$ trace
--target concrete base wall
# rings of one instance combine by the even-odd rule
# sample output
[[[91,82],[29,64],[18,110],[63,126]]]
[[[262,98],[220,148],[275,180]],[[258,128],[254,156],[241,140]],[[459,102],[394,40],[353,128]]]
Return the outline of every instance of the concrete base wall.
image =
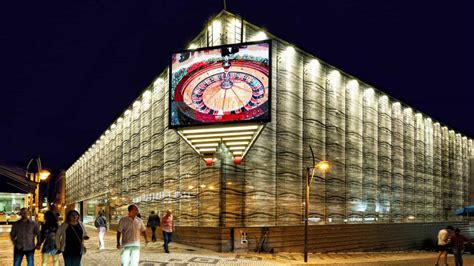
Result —
[[[427,249],[435,249],[438,231],[448,225],[460,228],[465,235],[470,237],[469,222],[465,222],[439,223],[370,224],[319,225],[309,226],[308,251],[313,252],[343,252],[366,251],[385,251]],[[277,227],[245,227],[241,228],[197,227],[177,227],[173,235],[173,241],[180,243],[221,252],[233,251],[237,252],[254,251],[259,247],[266,228],[270,229],[264,248],[267,252],[272,249],[276,252],[302,252],[304,243],[304,226],[279,226]],[[162,232],[157,232],[160,239]]]

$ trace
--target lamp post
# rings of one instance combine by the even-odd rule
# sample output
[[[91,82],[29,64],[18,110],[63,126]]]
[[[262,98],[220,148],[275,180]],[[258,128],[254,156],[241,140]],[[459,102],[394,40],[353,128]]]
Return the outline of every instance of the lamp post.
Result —
[[[304,219],[305,223],[304,244],[304,262],[307,262],[308,258],[308,250],[307,246],[308,238],[308,222],[309,204],[310,190],[310,186],[314,180],[316,170],[318,170],[322,173],[327,173],[330,169],[331,166],[329,162],[324,160],[316,163],[313,151],[310,145],[310,148],[312,155],[313,162],[312,167],[307,167],[307,172],[305,176],[305,215]],[[324,178],[316,176],[318,178],[324,180]]]
[[[48,170],[42,168],[41,161],[41,160],[39,156],[35,159],[31,159],[28,164],[26,169],[27,171],[27,175],[29,175],[30,180],[34,181],[36,184],[34,203],[34,208],[33,213],[37,219],[37,215],[39,208],[39,190],[40,182],[45,180],[49,177],[50,173]],[[32,171],[31,168],[33,162],[37,162],[36,163],[37,168]]]

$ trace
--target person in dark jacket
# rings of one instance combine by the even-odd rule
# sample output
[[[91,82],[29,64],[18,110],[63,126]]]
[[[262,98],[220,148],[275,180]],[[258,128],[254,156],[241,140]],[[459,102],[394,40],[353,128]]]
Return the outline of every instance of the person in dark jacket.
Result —
[[[14,250],[14,266],[20,266],[24,255],[27,259],[27,266],[34,266],[34,253],[36,245],[35,244],[35,238],[39,239],[39,233],[38,224],[30,219],[30,214],[28,208],[22,208],[20,211],[21,219],[13,224],[10,234],[11,241],[13,242]]]
[[[454,232],[456,233],[451,237],[450,242],[455,259],[455,265],[458,266],[463,266],[463,260],[462,256],[464,252],[465,247],[465,243],[469,243],[469,239],[460,233],[460,229],[456,228]]]
[[[108,227],[107,225],[107,221],[102,210],[98,213],[98,217],[96,219],[94,224],[98,231],[99,241],[99,250],[105,249],[105,243],[104,238]]]
[[[151,211],[149,218],[148,216],[147,227],[150,227],[152,232],[152,241],[155,242],[156,242],[157,238],[156,237],[156,228],[159,227],[160,227],[160,219],[158,215],[153,211]]]
[[[40,237],[36,247],[39,250],[43,244],[42,251],[42,266],[46,266],[50,257],[52,258],[54,266],[59,266],[59,255],[55,240],[55,236],[59,226],[58,227],[57,215],[51,211],[47,211],[45,214],[45,223],[41,226]]]

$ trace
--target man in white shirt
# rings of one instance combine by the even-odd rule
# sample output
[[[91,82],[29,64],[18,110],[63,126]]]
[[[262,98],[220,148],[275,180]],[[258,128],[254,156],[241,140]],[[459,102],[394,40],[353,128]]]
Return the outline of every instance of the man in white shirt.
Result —
[[[117,234],[117,247],[118,249],[122,248],[121,258],[122,266],[138,266],[140,254],[140,234],[143,234],[145,238],[145,243],[148,243],[146,232],[146,228],[141,218],[137,217],[138,211],[138,207],[135,205],[130,205],[128,208],[128,216],[121,218],[118,225]],[[122,240],[122,244],[120,244],[120,240]]]
[[[450,236],[451,236],[454,229],[452,226],[447,226],[446,229],[441,229],[438,234],[438,249],[439,251],[437,256],[437,260],[435,264],[437,266],[442,255],[444,255],[444,259],[445,265],[449,265],[447,263],[447,259],[448,249],[449,245],[448,244]]]

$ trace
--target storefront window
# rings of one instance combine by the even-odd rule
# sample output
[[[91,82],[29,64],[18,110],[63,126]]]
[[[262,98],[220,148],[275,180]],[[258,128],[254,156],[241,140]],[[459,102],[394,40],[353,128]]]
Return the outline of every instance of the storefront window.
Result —
[[[26,194],[10,193],[0,193],[0,223],[14,222],[19,219],[19,214],[20,209],[26,206],[25,202]]]

